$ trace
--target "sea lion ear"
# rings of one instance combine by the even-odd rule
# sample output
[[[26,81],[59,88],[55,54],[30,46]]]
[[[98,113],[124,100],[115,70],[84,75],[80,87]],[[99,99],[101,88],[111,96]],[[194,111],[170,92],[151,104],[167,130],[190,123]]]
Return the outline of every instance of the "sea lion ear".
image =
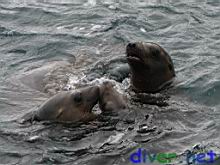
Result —
[[[82,93],[80,92],[79,92],[72,94],[72,95],[74,102],[78,103],[82,101]]]

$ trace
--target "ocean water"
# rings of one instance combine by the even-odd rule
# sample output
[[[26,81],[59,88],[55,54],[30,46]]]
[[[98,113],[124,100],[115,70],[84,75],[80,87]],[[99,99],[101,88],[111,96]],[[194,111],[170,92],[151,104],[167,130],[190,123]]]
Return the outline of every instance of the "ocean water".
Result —
[[[220,4],[219,0],[190,0],[186,1],[174,0],[52,0],[0,0],[0,164],[113,164],[132,164],[129,159],[129,155],[141,147],[153,152],[174,152],[178,154],[178,159],[175,164],[186,164],[185,153],[199,148],[204,151],[211,150],[220,153],[220,101]],[[173,60],[176,72],[175,84],[170,94],[169,107],[160,107],[152,105],[138,105],[138,103],[132,105],[130,117],[133,121],[132,123],[121,123],[121,125],[109,120],[76,126],[72,125],[36,123],[27,125],[22,125],[15,121],[28,112],[32,111],[50,96],[73,85],[78,80],[84,77],[83,73],[103,62],[112,59],[125,56],[125,48],[126,44],[135,41],[156,42],[166,49]],[[120,82],[117,86],[124,86]],[[118,61],[119,66],[122,61]]]

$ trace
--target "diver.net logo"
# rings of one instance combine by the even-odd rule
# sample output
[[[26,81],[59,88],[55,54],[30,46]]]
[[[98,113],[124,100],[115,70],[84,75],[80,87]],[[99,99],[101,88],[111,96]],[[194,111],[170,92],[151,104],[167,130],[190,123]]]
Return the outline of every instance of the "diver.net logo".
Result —
[[[154,163],[167,164],[171,163],[177,158],[177,154],[175,153],[151,153],[144,149],[140,148],[138,150],[130,155],[130,162],[132,162],[134,164],[140,164],[142,163],[147,164]],[[188,164],[191,163],[201,163],[199,164],[206,163],[210,163],[210,165],[215,162],[216,156],[216,152],[215,154],[212,150],[206,153],[191,154],[186,156],[186,161]]]
[[[132,153],[130,156],[130,161],[135,164],[146,163],[146,164],[149,163],[155,163],[157,162],[163,164],[167,163],[171,163],[172,161],[172,159],[176,159],[177,156],[176,153],[151,153],[147,152],[147,150],[139,148],[137,151],[137,152]]]

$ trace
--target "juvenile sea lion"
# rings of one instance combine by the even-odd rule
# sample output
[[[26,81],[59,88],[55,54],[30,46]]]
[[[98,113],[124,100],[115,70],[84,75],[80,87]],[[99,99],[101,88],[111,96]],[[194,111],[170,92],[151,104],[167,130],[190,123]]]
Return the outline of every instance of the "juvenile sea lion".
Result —
[[[126,48],[127,60],[131,70],[131,82],[133,90],[137,92],[154,93],[155,93],[163,89],[172,82],[172,80],[175,76],[175,72],[174,68],[173,63],[170,56],[168,54],[162,47],[155,43],[147,42],[137,42],[133,43],[129,43]]]
[[[103,83],[100,87],[100,91],[99,106],[102,111],[102,112],[106,113],[111,112],[116,112],[126,108],[127,107],[126,104],[124,97],[114,88],[114,84],[108,81],[104,82]]]
[[[69,91],[61,92],[52,97],[48,100],[36,111],[31,115],[33,116],[27,115],[31,118],[28,119],[26,116],[26,121],[28,120],[35,120],[40,121],[44,120],[48,121],[67,122],[87,121],[94,118],[95,116],[91,111],[95,104],[97,104],[99,97],[99,87],[97,86],[93,86],[85,88],[76,90],[77,91]]]

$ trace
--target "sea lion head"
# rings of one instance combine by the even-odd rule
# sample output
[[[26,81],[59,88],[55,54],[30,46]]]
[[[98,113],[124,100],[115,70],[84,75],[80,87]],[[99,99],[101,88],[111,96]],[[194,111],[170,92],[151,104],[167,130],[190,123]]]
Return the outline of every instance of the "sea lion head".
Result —
[[[47,121],[66,122],[70,122],[87,121],[93,118],[94,116],[92,112],[92,108],[98,103],[99,97],[99,87],[97,86],[91,86],[89,87],[83,88],[72,91],[64,91],[57,94],[45,101],[34,113],[30,115],[25,115],[28,117],[24,117],[25,122],[26,121],[31,121],[35,120],[40,121]]]
[[[162,47],[155,43],[149,42],[136,42],[132,43],[129,43],[126,48],[126,50],[127,60],[131,70],[131,83],[134,90],[134,91],[139,92],[154,93],[159,91],[163,89],[165,85],[170,83],[173,77],[175,77],[175,73],[173,63],[169,55],[168,54]]]
[[[99,106],[103,113],[119,112],[121,110],[126,109],[126,103],[124,97],[114,88],[114,84],[108,81],[104,82],[103,83],[100,87],[100,93]]]
[[[70,97],[71,97],[71,102],[75,109],[77,109],[83,112],[90,112],[97,102],[98,102],[100,93],[99,91],[99,87],[97,86],[90,86],[92,87],[88,87],[80,89],[79,89],[73,92]]]

